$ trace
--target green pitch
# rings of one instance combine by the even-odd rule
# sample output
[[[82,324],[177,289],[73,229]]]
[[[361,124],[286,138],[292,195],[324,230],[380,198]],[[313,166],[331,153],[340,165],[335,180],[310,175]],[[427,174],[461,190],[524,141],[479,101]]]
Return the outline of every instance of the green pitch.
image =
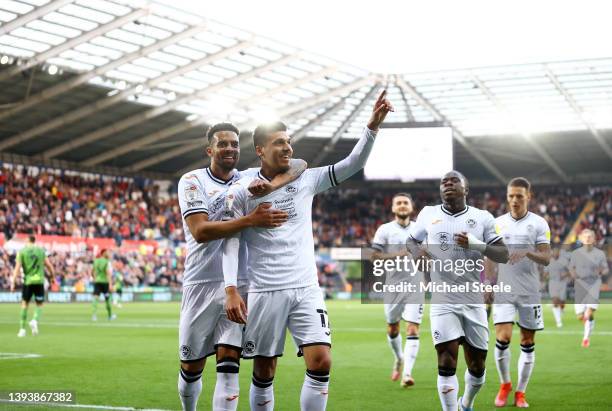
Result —
[[[119,319],[110,323],[105,320],[103,311],[98,313],[100,319],[96,324],[90,321],[91,308],[89,304],[47,304],[42,313],[39,336],[17,339],[19,305],[0,305],[0,391],[47,390],[74,390],[78,404],[143,408],[176,409],[180,407],[177,392],[177,328],[179,305],[168,303],[125,304],[122,309],[114,309]],[[416,386],[405,390],[389,379],[393,358],[386,341],[383,307],[379,305],[362,305],[358,302],[329,301],[328,306],[333,335],[333,365],[328,410],[439,410],[436,386],[436,362],[426,314],[421,337],[421,347],[414,371]],[[575,320],[572,305],[566,308],[564,329],[556,330],[550,308],[545,306],[546,330],[538,334],[536,340],[536,367],[527,391],[527,397],[533,410],[608,410],[612,408],[612,397],[609,386],[612,379],[612,306],[602,304],[597,313],[597,325],[589,349],[581,349],[582,324]],[[293,343],[288,341],[284,357],[280,358],[275,386],[277,410],[299,410],[299,395],[304,373],[303,361],[295,357]],[[492,355],[494,339],[492,335],[486,384],[476,400],[476,410],[490,410],[499,382]],[[209,361],[204,376],[204,390],[199,403],[202,410],[210,409],[211,396],[214,385],[214,361]],[[242,390],[239,410],[248,410],[248,391],[252,366],[251,361],[243,361],[240,376]],[[516,385],[518,337],[516,333],[512,348],[513,381]],[[39,410],[47,408],[43,406],[12,406],[0,402],[0,409]],[[6,353],[38,354],[43,357],[6,359]],[[462,386],[464,369],[462,364],[457,371]]]

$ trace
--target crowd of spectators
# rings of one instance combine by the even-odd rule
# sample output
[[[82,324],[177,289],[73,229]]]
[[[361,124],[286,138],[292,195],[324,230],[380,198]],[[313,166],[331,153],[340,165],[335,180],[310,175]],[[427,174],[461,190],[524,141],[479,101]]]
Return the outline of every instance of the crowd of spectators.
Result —
[[[160,192],[158,185],[142,181],[95,176],[85,176],[74,173],[61,173],[29,167],[0,167],[0,231],[8,240],[15,233],[29,233],[93,238],[98,237],[113,238],[120,242],[125,239],[139,240],[165,238],[177,242],[183,240],[180,215],[177,201]]]
[[[127,285],[139,286],[154,285],[179,287],[182,281],[183,259],[180,249],[184,236],[176,195],[166,192],[151,181],[91,176],[25,167],[0,167],[0,236],[8,240],[16,233],[27,233],[94,238],[113,238],[118,245],[124,240],[166,240],[166,248],[151,254],[132,252],[121,254],[115,253],[114,269],[122,274]],[[338,246],[356,247],[369,245],[378,226],[393,219],[390,211],[392,196],[400,190],[369,187],[339,188],[325,192],[315,198],[313,210],[313,230],[316,248]],[[589,227],[595,230],[599,244],[603,244],[612,229],[612,188],[577,188],[539,187],[531,203],[532,210],[546,219],[550,225],[554,244],[563,242],[589,199],[595,205],[579,223],[581,228]],[[84,280],[90,268],[93,257],[90,252],[80,255],[52,254],[51,259],[62,274],[64,285],[74,285]],[[496,217],[506,212],[505,188],[489,189],[473,189],[467,203],[491,212]],[[430,190],[406,190],[412,195],[414,203],[413,219],[424,205],[440,203],[437,187]],[[0,248],[0,288],[7,288],[15,258]],[[175,184],[170,184],[170,192]]]

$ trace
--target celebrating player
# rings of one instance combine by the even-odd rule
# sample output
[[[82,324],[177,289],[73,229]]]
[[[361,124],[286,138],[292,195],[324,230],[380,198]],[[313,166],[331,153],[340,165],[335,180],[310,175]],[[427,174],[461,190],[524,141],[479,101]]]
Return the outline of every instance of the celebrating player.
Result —
[[[15,283],[18,275],[23,271],[24,278],[23,280],[22,299],[20,315],[20,327],[17,337],[26,337],[26,332],[25,325],[27,321],[27,313],[30,300],[34,295],[36,306],[32,320],[28,323],[31,329],[32,335],[37,335],[39,331],[38,326],[45,295],[44,284],[45,272],[44,268],[47,268],[51,282],[55,281],[54,277],[55,273],[52,265],[47,257],[43,248],[35,245],[35,236],[31,234],[28,238],[28,244],[18,253],[10,285],[11,293],[15,288]]]
[[[273,382],[278,358],[283,352],[287,327],[299,349],[298,355],[303,355],[307,370],[302,388],[300,402],[302,410],[322,410],[326,409],[331,361],[331,333],[323,296],[318,284],[311,219],[313,196],[347,179],[364,167],[373,146],[378,127],[392,108],[383,91],[377,100],[368,123],[360,139],[348,157],[333,165],[306,170],[295,182],[262,198],[251,198],[246,189],[252,177],[244,179],[231,186],[227,204],[238,218],[266,202],[287,212],[288,222],[280,228],[265,230],[249,228],[241,233],[248,250],[248,276],[249,282],[248,313],[237,289],[239,236],[226,240],[223,262],[227,300],[226,305],[228,317],[235,322],[246,323],[243,358],[255,358],[250,397],[251,410],[272,410],[274,406]],[[287,169],[293,152],[285,124],[278,122],[257,127],[254,133],[254,145],[261,162],[260,178],[268,180]]]
[[[558,328],[562,328],[562,319],[565,306],[565,301],[567,297],[567,285],[570,274],[568,270],[569,255],[562,251],[560,247],[554,247],[552,253],[552,257],[549,264],[544,271],[548,278],[548,289],[553,303],[552,310],[555,321]]]
[[[595,234],[591,229],[586,229],[581,232],[580,239],[583,244],[583,246],[573,251],[570,258],[569,269],[571,274],[574,279],[575,297],[575,311],[579,321],[584,321],[584,330],[582,346],[586,348],[590,347],[590,337],[595,325],[595,321],[594,314],[598,307],[599,294],[601,285],[601,276],[610,272],[605,254],[602,250],[595,248]]]
[[[387,330],[388,341],[395,358],[391,376],[391,381],[396,381],[401,378],[401,386],[406,387],[414,385],[412,371],[419,349],[419,329],[423,314],[424,293],[405,293],[390,296],[393,301],[385,302],[384,306],[386,319],[388,325]],[[372,254],[372,260],[393,258],[407,255],[405,244],[408,237],[411,222],[410,217],[413,211],[412,199],[408,193],[396,193],[392,199],[392,212],[395,219],[378,227],[371,246],[377,251]],[[387,282],[409,281],[417,285],[424,279],[422,273],[409,272],[395,273],[387,272]],[[404,349],[402,354],[402,340],[400,330],[400,319],[407,322],[406,334],[407,338]],[[412,303],[407,302],[414,299]]]
[[[212,406],[212,410],[236,410],[238,404],[239,386],[238,375],[240,354],[242,342],[242,331],[240,326],[227,320],[224,310],[224,292],[222,268],[222,239],[248,227],[278,227],[286,221],[288,215],[283,211],[271,209],[269,205],[262,205],[245,217],[230,221],[221,221],[226,218],[224,207],[228,188],[243,175],[251,173],[255,169],[239,172],[235,169],[240,156],[239,131],[232,123],[219,123],[208,129],[206,153],[210,158],[210,167],[191,171],[182,176],[178,185],[178,193],[188,251],[186,256],[179,330],[179,354],[181,365],[178,380],[179,396],[184,410],[195,410],[202,387],[201,377],[206,357],[216,353],[217,367],[217,378]],[[303,160],[293,160],[291,168],[285,174],[279,174],[271,183],[259,184],[252,190],[260,194],[279,187],[295,178],[307,167]],[[239,272],[239,289],[246,291],[245,255],[241,253],[241,262]]]
[[[108,250],[104,249],[100,252],[99,258],[94,259],[91,275],[90,275],[94,283],[92,304],[93,312],[92,317],[92,321],[97,321],[97,310],[98,302],[101,294],[104,298],[107,314],[109,320],[114,320],[117,316],[112,313],[111,300],[111,294],[113,291],[113,272]]]
[[[549,265],[551,253],[550,240],[550,229],[547,222],[541,217],[528,211],[531,194],[531,185],[525,178],[517,177],[509,182],[507,188],[507,200],[510,212],[496,218],[496,230],[504,239],[510,250],[509,262],[498,266],[498,281],[511,285],[513,292],[496,295],[493,310],[493,321],[495,325],[496,339],[495,358],[501,384],[494,403],[498,407],[505,406],[508,396],[512,389],[510,374],[510,354],[509,345],[511,340],[513,324],[517,315],[520,329],[520,340],[521,352],[518,363],[519,378],[515,395],[515,405],[521,409],[529,406],[525,397],[525,392],[535,364],[535,330],[542,330],[544,326],[541,303],[539,271],[536,264]]]
[[[508,251],[502,239],[495,231],[494,218],[489,212],[465,205],[469,187],[466,178],[458,171],[451,171],[442,177],[440,184],[441,205],[424,207],[410,229],[410,236],[406,243],[412,255],[423,261],[429,261],[431,282],[444,290],[480,284],[480,272],[484,267],[483,256],[501,263],[508,261]],[[432,335],[438,358],[438,391],[443,411],[468,410],[472,410],[475,398],[485,381],[485,365],[488,346],[488,327],[487,318],[482,292],[470,293],[440,292],[433,290],[430,315]],[[457,394],[459,387],[456,371],[460,343],[462,343],[467,365],[464,394],[458,401]],[[418,246],[427,239],[428,249]]]

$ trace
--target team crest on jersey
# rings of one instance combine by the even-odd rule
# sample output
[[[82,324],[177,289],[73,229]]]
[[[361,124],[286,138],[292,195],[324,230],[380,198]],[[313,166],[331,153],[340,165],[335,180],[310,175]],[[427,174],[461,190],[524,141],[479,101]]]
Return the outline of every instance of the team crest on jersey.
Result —
[[[450,239],[451,237],[449,233],[444,232],[436,233],[436,237],[438,241],[441,250],[443,251],[447,251],[450,247]]]
[[[476,222],[475,220],[470,218],[471,219],[468,219],[466,223],[467,223],[468,227],[473,228],[475,227],[477,223]]]
[[[180,348],[180,352],[181,358],[185,359],[189,359],[190,358],[192,354],[192,350],[191,349],[188,345],[182,345]]]
[[[255,350],[255,342],[253,341],[247,341],[247,342],[244,347],[244,352],[247,354],[253,354]]]
[[[287,193],[292,194],[296,193],[297,192],[297,188],[296,187],[292,185],[288,185],[285,190]]]
[[[535,227],[531,224],[528,224],[526,228],[529,233],[533,232],[534,228]]]

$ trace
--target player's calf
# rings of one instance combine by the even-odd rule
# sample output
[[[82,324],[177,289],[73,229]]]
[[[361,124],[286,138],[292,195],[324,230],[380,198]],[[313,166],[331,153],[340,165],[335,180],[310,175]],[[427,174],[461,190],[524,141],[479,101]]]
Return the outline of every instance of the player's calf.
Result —
[[[314,345],[316,346],[302,347],[307,368],[301,393],[300,399],[301,411],[318,411],[326,409],[328,394],[331,364],[331,355],[329,347],[324,345]]]
[[[217,377],[213,399],[213,410],[218,411],[235,411],[238,405],[239,389],[239,362],[238,358],[231,357],[227,356],[217,360]]]
[[[181,364],[178,379],[178,389],[183,411],[195,411],[198,399],[202,389],[202,380],[201,378],[205,360],[203,359],[192,362],[181,362]]]

